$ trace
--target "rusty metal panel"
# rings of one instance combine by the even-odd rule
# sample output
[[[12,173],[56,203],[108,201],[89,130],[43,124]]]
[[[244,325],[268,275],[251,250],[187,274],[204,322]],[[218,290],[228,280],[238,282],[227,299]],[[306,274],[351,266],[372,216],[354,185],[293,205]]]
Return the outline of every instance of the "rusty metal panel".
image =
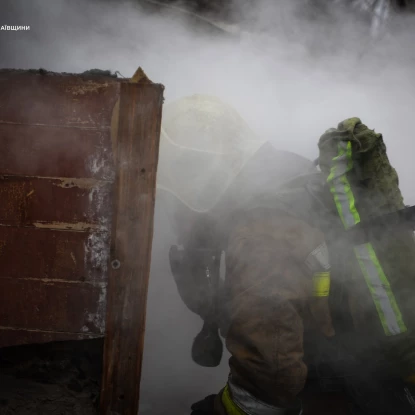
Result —
[[[110,133],[111,117],[114,105],[119,97],[120,80],[109,77],[61,74],[0,70],[0,143],[2,150],[0,157],[0,289],[0,346],[36,342],[77,339],[103,335],[105,328],[106,285],[108,277],[107,265],[112,215],[112,193],[115,174]]]
[[[0,187],[0,225],[31,226],[43,228],[83,230],[88,228],[97,229],[104,222],[108,220],[111,210],[111,193],[112,187],[110,182],[99,182],[93,179],[63,179],[11,176],[0,176]]]
[[[106,299],[104,286],[81,283],[72,283],[56,281],[28,280],[9,278],[1,279],[0,302],[0,320],[2,329],[6,327],[21,329],[75,333],[85,333],[104,334],[104,323],[105,303]]]
[[[67,74],[49,74],[30,73],[26,71],[14,71],[0,70],[0,115],[0,123],[13,123],[31,125],[64,125],[69,127],[106,129],[110,127],[112,110],[119,94],[119,80],[108,77],[71,75]]]
[[[0,227],[0,278],[38,279],[47,282],[55,280],[74,282],[80,282],[101,283],[106,282],[107,270],[106,258],[109,254],[109,233],[55,231],[46,229],[37,229],[13,227]]]
[[[0,174],[12,175],[10,174],[33,176],[57,177],[92,178],[100,180],[114,180],[114,166],[111,148],[110,130],[79,129],[70,127],[66,128],[49,126],[33,126],[10,124],[0,124],[0,145],[2,150],[0,154]]]

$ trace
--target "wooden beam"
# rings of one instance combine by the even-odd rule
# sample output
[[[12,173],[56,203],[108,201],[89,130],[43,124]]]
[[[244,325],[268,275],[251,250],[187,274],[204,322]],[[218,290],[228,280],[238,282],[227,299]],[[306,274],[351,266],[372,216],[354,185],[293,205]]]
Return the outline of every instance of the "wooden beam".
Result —
[[[113,223],[109,280],[108,283],[106,331],[100,413],[104,415],[137,415],[138,411],[145,324],[147,295],[152,244],[156,179],[164,86],[147,82],[121,84],[120,95],[118,130],[116,142],[116,166],[115,209]]]

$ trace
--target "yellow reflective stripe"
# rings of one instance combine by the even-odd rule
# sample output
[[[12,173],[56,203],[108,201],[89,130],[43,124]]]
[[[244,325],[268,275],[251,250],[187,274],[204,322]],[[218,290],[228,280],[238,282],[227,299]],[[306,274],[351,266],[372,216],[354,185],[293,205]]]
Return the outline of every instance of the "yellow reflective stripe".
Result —
[[[353,222],[352,226],[360,222],[360,216],[355,206],[355,201],[353,193],[349,182],[345,174],[340,179],[343,184],[344,189],[344,193],[345,193],[349,204],[348,205],[348,210],[352,216],[353,218]]]
[[[346,194],[348,195],[349,203],[349,209],[353,216],[355,224],[359,223],[360,221],[360,216],[357,210],[355,205],[356,205],[354,196],[349,182],[347,179],[347,177],[345,173],[343,176],[343,183],[345,187]],[[352,170],[353,166],[352,151],[352,144],[349,140],[347,143],[347,147],[346,151],[348,164],[347,165],[347,172],[351,170]]]
[[[332,166],[327,181],[330,185],[330,190],[333,195],[338,212],[344,226],[347,229],[360,222],[360,216],[355,206],[355,199],[349,182],[347,178],[346,173],[351,170],[353,166],[351,141],[346,142],[341,141],[338,146],[339,152],[337,156],[332,159]]]
[[[319,273],[315,273],[313,276],[313,295],[316,297],[325,297],[329,296],[330,288],[330,272],[321,272]]]
[[[354,247],[355,254],[377,310],[380,319],[386,335],[395,335],[406,331],[407,329],[403,321],[401,312],[396,301],[387,278],[376,256],[376,254],[371,244],[365,244]],[[348,229],[360,222],[360,216],[356,208],[355,198],[346,174],[353,168],[352,149],[352,145],[350,141],[346,142],[340,141],[338,145],[338,155],[332,159],[332,164],[329,177],[326,179],[330,186],[330,190],[333,195],[336,207],[345,229]]]
[[[246,415],[233,401],[230,395],[229,389],[228,385],[226,385],[222,393],[222,404],[224,405],[227,415]]]
[[[333,182],[330,186],[330,191],[333,195],[336,207],[342,222],[345,227],[347,228],[347,223],[343,214],[341,202],[340,202],[338,194],[335,186]]]
[[[386,335],[390,336],[405,332],[407,329],[403,321],[402,316],[391,288],[386,276],[379,262],[371,243],[367,243],[354,247],[355,253],[376,307],[379,316]]]

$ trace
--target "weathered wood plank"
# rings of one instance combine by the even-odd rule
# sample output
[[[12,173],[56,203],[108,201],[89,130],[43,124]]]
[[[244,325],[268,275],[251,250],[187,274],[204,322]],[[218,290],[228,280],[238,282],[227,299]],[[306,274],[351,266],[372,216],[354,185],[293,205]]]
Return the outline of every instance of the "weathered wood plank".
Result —
[[[10,278],[1,280],[0,301],[0,317],[1,327],[5,328],[63,332],[103,334],[105,325],[105,298],[106,290],[104,285],[94,285],[85,283],[47,282],[37,280],[23,280]]]
[[[76,230],[83,230],[90,224],[98,226],[109,222],[111,211],[111,198],[112,184],[108,182],[98,182],[93,179],[62,179],[12,176],[0,176],[0,224],[4,225],[21,226],[53,227],[57,229],[62,228],[72,228]]]
[[[17,329],[5,328],[0,327],[0,348],[28,344],[38,344],[59,341],[84,340],[95,338],[103,337],[103,334],[74,333],[58,332],[51,332],[35,330],[34,331]]]
[[[69,126],[81,128],[101,128],[106,129],[110,127],[112,109],[119,96],[120,80],[108,77],[94,76],[66,75],[44,74],[16,71],[0,71],[0,78],[0,123],[12,123],[34,125],[52,125]]]
[[[2,150],[0,154],[0,174],[54,177],[93,178],[101,180],[114,180],[115,176],[110,131],[86,130],[74,128],[35,126],[8,124],[0,124],[0,146]]]
[[[163,86],[154,84],[131,84],[121,84],[116,168],[117,173],[115,197],[116,209],[113,223],[111,257],[113,261],[119,261],[119,269],[116,262],[110,270],[108,289],[105,350],[101,400],[101,413],[105,415],[137,415],[138,408],[145,324],[146,306],[152,242],[156,176],[157,169],[163,92]]]
[[[11,227],[0,227],[0,278],[42,279],[47,282],[51,280],[66,280],[70,282],[88,282],[95,283],[106,282],[108,277],[107,270],[107,264],[109,256],[110,239],[109,232],[101,232],[97,233],[85,232],[57,231],[42,229]]]

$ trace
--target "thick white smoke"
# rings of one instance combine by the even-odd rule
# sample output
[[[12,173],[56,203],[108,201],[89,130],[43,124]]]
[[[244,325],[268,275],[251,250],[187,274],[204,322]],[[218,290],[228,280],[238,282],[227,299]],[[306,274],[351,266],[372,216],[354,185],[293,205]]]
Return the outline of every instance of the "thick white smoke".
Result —
[[[152,80],[166,85],[166,102],[195,93],[207,93],[216,95],[235,107],[258,135],[273,142],[278,148],[293,151],[310,158],[317,156],[316,142],[323,131],[347,117],[358,116],[369,126],[384,134],[392,163],[397,166],[401,179],[401,186],[408,203],[415,203],[415,194],[411,194],[411,161],[415,143],[411,138],[411,112],[415,100],[413,74],[415,51],[413,47],[414,35],[410,29],[411,17],[394,22],[395,31],[384,36],[376,42],[366,37],[360,21],[350,14],[335,12],[328,17],[321,10],[308,14],[295,2],[280,2],[258,1],[258,8],[244,12],[244,32],[236,37],[205,34],[207,30],[194,31],[186,18],[171,12],[146,14],[143,8],[128,3],[52,0],[10,1],[11,8],[3,17],[17,24],[31,24],[31,32],[2,32],[0,66],[19,68],[44,68],[55,71],[77,72],[93,68],[118,70],[125,76],[131,76],[140,64]],[[248,32],[260,28],[262,33],[253,35]],[[304,20],[310,14],[313,20]]]
[[[272,142],[277,148],[294,152],[311,159],[317,157],[317,140],[323,132],[345,118],[357,116],[371,128],[383,133],[391,162],[397,168],[406,204],[415,204],[415,193],[411,185],[414,170],[412,162],[415,151],[412,122],[415,105],[415,57],[413,19],[409,17],[394,21],[392,32],[375,41],[367,36],[364,24],[345,11],[334,10],[328,15],[322,11],[312,12],[293,1],[259,2],[255,10],[240,10],[243,21],[242,32],[236,35],[222,35],[207,23],[198,25],[176,12],[148,12],[148,8],[128,3],[62,0],[15,0],[3,5],[2,24],[30,25],[30,32],[0,32],[0,67],[17,68],[40,68],[60,72],[80,72],[94,68],[117,70],[127,78],[141,65],[151,80],[165,84],[166,102],[196,93],[215,95],[234,106],[258,136]],[[152,273],[149,293],[145,357],[142,385],[142,407],[156,413],[166,413],[169,407],[176,413],[185,412],[190,403],[220,389],[226,380],[226,358],[219,369],[201,369],[190,361],[190,345],[200,326],[200,320],[189,313],[178,297],[167,263],[169,243],[175,240],[170,224],[161,207],[156,207]]]

